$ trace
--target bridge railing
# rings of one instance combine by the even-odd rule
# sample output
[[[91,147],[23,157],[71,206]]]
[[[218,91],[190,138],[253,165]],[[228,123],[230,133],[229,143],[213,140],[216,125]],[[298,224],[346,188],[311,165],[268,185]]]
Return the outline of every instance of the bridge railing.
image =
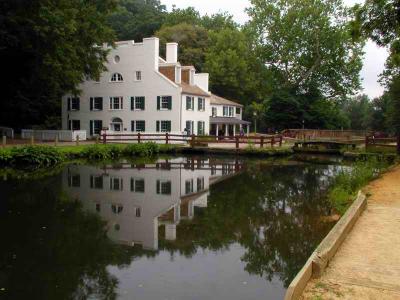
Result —
[[[376,146],[380,147],[391,148],[396,149],[398,146],[398,142],[399,144],[398,138],[379,138],[372,136],[366,136],[365,141],[365,148],[367,149],[371,146]]]
[[[273,147],[276,146],[282,146],[283,139],[283,135],[255,136],[219,136],[193,135],[186,135],[166,133],[149,134],[140,132],[135,134],[114,134],[102,133],[102,141],[104,144],[109,143],[141,143],[152,142],[168,144],[188,144],[192,147],[211,144],[234,144],[236,149],[239,149],[241,144],[253,145],[257,145],[261,148],[269,146]]]

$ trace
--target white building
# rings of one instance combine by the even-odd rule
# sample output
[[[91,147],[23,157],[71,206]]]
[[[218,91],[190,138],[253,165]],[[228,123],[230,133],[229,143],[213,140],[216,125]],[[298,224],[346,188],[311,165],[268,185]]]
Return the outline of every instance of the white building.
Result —
[[[242,125],[248,126],[248,122],[242,121],[242,106],[234,102],[212,95],[209,91],[209,74],[204,73],[196,74],[195,68],[191,66],[182,66],[178,61],[178,43],[170,43],[166,44],[166,61],[159,56],[159,38],[145,38],[141,44],[130,41],[117,42],[115,49],[110,49],[106,66],[108,71],[103,73],[98,81],[89,80],[85,81],[78,87],[81,92],[79,96],[69,95],[62,96],[62,127],[66,130],[86,130],[88,136],[99,134],[102,129],[107,129],[107,133],[129,133],[144,132],[149,133],[164,132],[181,133],[186,129],[191,133],[198,135],[206,135],[212,132],[227,135],[236,133]]]
[[[98,214],[107,222],[108,228],[107,234],[110,239],[118,243],[132,246],[137,244],[146,249],[158,250],[158,242],[160,237],[169,240],[176,240],[176,228],[180,221],[186,219],[191,220],[194,216],[195,207],[203,208],[207,206],[209,187],[217,182],[224,180],[241,172],[242,164],[237,160],[205,159],[177,158],[170,160],[159,160],[154,164],[137,165],[127,164],[122,164],[118,166],[107,166],[102,168],[93,166],[72,165],[63,171],[63,189],[71,198],[80,201],[85,210]],[[159,231],[160,226],[165,226],[164,236],[160,236]]]

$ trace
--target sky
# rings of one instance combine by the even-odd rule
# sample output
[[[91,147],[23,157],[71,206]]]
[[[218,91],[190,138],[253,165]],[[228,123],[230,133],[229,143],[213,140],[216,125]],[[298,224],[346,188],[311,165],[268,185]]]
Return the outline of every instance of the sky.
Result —
[[[186,8],[190,6],[194,7],[203,15],[226,11],[233,16],[235,21],[241,24],[243,24],[249,19],[244,9],[249,6],[249,0],[161,0],[162,3],[166,5],[169,12],[172,8],[172,5],[176,5],[177,8]],[[386,49],[378,47],[372,41],[368,41],[365,47],[364,64],[361,74],[363,90],[359,93],[365,93],[371,98],[380,96],[383,92],[383,87],[377,82],[378,76],[383,70],[388,53]],[[344,3],[348,6],[364,2],[361,0],[344,0]]]

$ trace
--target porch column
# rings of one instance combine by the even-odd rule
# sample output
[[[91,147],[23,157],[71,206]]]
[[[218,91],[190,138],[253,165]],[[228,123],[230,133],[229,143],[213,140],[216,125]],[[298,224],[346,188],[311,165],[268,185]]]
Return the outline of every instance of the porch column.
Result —
[[[225,124],[225,136],[229,136],[229,125],[227,124]]]
[[[215,136],[217,136],[218,138],[219,127],[218,123],[217,125],[216,123],[216,131]]]
[[[233,136],[236,136],[236,124],[234,124],[233,127]]]
[[[247,136],[249,136],[249,127],[251,126],[247,125]]]

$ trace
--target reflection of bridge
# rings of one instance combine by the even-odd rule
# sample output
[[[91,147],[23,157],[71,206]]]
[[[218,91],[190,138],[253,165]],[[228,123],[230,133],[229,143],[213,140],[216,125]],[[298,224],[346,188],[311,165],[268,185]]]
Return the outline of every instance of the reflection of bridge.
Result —
[[[209,189],[211,185],[235,175],[242,170],[242,164],[236,160],[178,158],[169,160],[160,160],[151,164],[140,164],[122,163],[114,165],[108,165],[101,168],[92,166],[70,166],[63,174],[63,185],[68,194],[82,202],[84,209],[98,213],[108,223],[108,236],[116,242],[129,245],[140,244],[147,249],[158,249],[158,230],[160,225],[165,225],[165,238],[172,240],[176,238],[176,226],[183,219],[193,219],[195,207],[206,207]]]

